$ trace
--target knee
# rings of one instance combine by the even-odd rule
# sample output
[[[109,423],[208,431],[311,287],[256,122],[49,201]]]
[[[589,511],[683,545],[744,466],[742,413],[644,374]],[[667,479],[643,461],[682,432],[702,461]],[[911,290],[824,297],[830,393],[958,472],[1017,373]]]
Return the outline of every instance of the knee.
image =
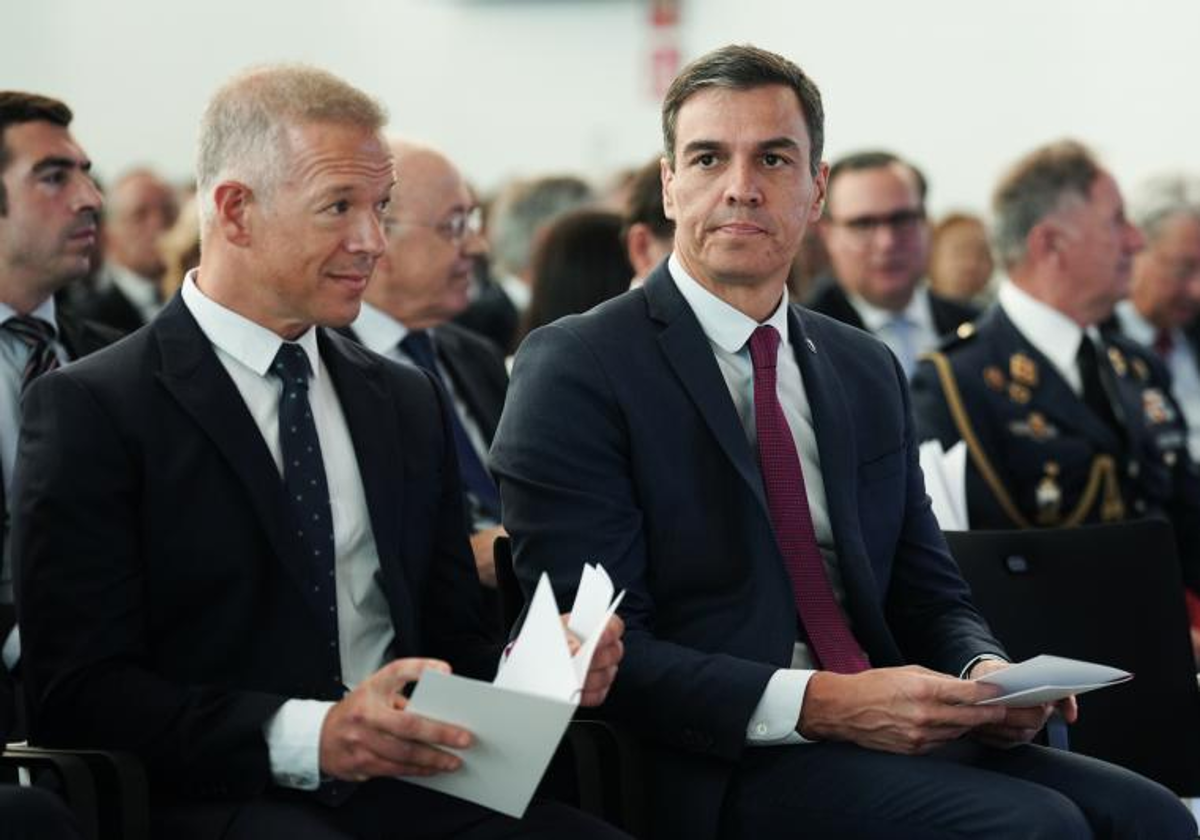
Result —
[[[1071,799],[1053,790],[1046,789],[1040,795],[1032,796],[1009,810],[1009,824],[995,836],[1027,837],[1033,840],[1093,840],[1094,835],[1086,815]]]
[[[79,838],[74,819],[69,810],[58,797],[40,788],[21,788],[5,786],[0,794],[0,839],[5,840],[47,840],[51,838]]]
[[[1113,803],[1113,810],[1110,816],[1109,834],[1113,837],[1131,840],[1194,840],[1197,836],[1197,823],[1191,812],[1178,797],[1162,785],[1144,778],[1140,778],[1135,782],[1127,785],[1118,801]]]

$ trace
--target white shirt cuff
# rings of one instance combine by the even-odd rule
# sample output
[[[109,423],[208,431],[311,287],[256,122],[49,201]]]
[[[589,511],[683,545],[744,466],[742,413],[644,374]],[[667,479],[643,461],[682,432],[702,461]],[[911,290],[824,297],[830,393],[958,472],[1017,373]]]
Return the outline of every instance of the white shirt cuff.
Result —
[[[985,653],[975,657],[968,662],[960,672],[960,679],[968,679],[973,668],[982,661],[995,661],[1009,664],[1009,660],[997,654]]]
[[[325,717],[335,703],[328,701],[291,699],[286,701],[264,725],[263,729],[268,748],[271,773],[276,784],[282,787],[306,790],[316,790],[320,782],[319,753],[320,735]]]
[[[799,734],[797,727],[808,683],[815,671],[798,669],[779,669],[772,675],[748,723],[746,739],[749,746],[774,746],[791,744],[812,743]]]

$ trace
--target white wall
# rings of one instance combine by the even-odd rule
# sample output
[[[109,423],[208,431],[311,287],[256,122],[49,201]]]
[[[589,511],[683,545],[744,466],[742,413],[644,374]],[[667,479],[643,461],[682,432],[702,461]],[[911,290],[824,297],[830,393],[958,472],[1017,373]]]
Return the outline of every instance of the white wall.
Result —
[[[440,145],[485,189],[512,175],[572,169],[596,179],[654,155],[659,141],[657,104],[648,92],[649,26],[640,0],[362,0],[340,4],[314,0],[0,0],[0,87],[32,89],[64,98],[77,112],[75,131],[105,176],[136,163],[151,163],[177,179],[188,177],[198,113],[216,84],[249,63],[298,59],[323,65],[383,99],[391,109],[394,130]],[[931,206],[983,209],[996,174],[1020,153],[1043,141],[1070,134],[1093,144],[1127,186],[1164,167],[1200,168],[1200,99],[1194,91],[1200,76],[1200,3],[1193,0],[877,0],[683,0],[682,44],[686,58],[732,40],[753,42],[793,57],[819,82],[826,99],[829,156],[873,145],[893,148],[924,166],[933,183]]]

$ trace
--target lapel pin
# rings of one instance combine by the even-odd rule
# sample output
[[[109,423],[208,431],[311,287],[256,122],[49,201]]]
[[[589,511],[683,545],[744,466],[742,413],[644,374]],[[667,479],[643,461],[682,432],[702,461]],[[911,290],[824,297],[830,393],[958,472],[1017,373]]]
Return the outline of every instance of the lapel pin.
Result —
[[[814,354],[817,352],[815,345],[811,338],[806,338],[805,343],[810,352]]]

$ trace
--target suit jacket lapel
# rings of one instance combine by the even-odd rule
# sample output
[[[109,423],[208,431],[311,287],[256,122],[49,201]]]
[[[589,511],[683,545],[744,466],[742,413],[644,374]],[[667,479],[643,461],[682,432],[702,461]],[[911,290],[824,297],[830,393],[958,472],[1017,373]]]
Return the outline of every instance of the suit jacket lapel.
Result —
[[[436,329],[435,346],[439,348],[439,359],[449,372],[458,393],[470,412],[471,418],[479,428],[489,446],[494,437],[500,407],[488,406],[488,402],[479,374],[463,363],[462,339],[450,329]]]
[[[729,394],[728,388],[714,360],[712,349],[697,320],[674,284],[664,262],[653,272],[644,285],[650,317],[664,325],[658,340],[665,357],[685,388],[722,449],[769,517],[759,468]]]
[[[306,550],[296,538],[290,525],[293,514],[287,504],[279,471],[238,389],[222,365],[211,345],[180,298],[176,296],[149,328],[156,332],[161,355],[159,381],[202,429],[248,492],[257,517],[275,553],[313,608],[319,612],[320,605],[311,599],[311,574],[307,563]]]

